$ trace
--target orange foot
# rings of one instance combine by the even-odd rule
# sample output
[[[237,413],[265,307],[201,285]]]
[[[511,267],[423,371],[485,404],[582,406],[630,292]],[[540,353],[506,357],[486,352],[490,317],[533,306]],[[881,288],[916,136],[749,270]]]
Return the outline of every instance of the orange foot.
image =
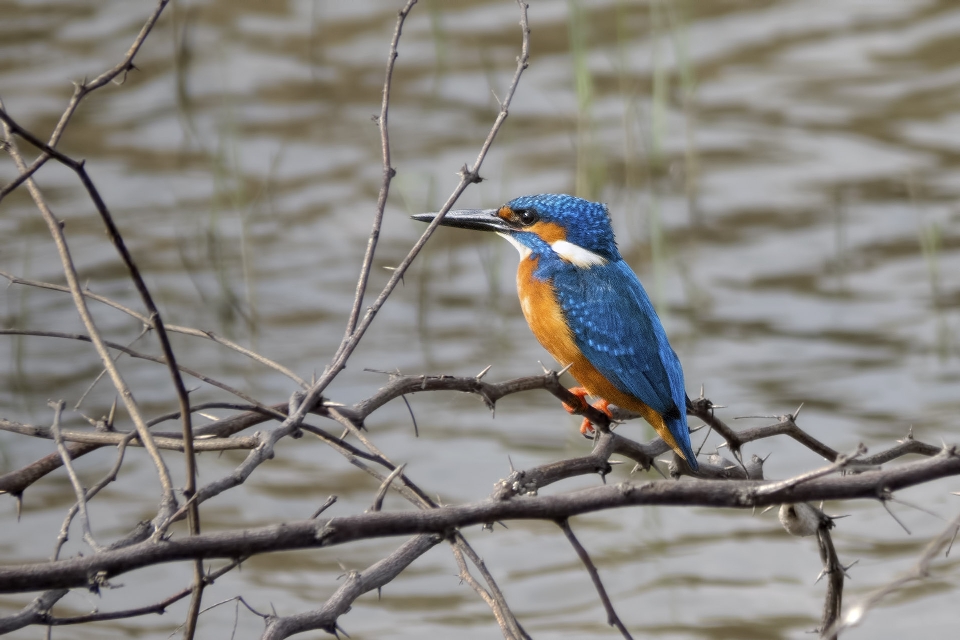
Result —
[[[590,393],[583,387],[577,387],[569,389],[572,394],[578,397],[579,401],[578,406],[574,407],[564,402],[563,406],[566,411],[572,414],[581,411],[587,407],[587,403],[585,397]],[[595,428],[588,418],[584,418],[580,428],[580,433],[586,437],[592,437]],[[605,413],[608,417],[612,418],[612,414],[608,407],[610,403],[604,399],[600,399],[591,406]]]

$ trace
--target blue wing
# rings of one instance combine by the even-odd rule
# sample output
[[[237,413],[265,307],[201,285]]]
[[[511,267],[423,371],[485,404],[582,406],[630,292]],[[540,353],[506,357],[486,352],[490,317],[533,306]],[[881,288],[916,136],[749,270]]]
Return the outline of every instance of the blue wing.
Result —
[[[667,338],[661,323],[640,281],[624,261],[620,260],[588,269],[572,268],[562,269],[553,274],[553,283],[560,305],[573,332],[576,345],[592,364],[621,391],[630,394],[649,406],[663,416],[670,430],[688,458],[695,464],[686,423],[686,395],[681,365]]]

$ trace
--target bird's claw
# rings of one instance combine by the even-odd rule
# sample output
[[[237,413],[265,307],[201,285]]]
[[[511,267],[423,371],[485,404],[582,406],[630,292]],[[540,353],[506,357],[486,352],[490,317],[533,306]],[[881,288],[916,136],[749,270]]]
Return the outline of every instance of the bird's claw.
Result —
[[[575,413],[585,410],[588,404],[584,397],[590,394],[582,387],[576,387],[569,390],[573,395],[577,396],[581,403],[579,407],[574,408],[566,403],[563,403],[564,408],[570,413]],[[589,418],[584,418],[581,424],[580,433],[585,437],[592,438],[595,430]],[[606,399],[601,399],[589,406],[604,412],[611,420],[613,416],[609,408],[609,403]]]
[[[573,414],[581,412],[587,408],[588,404],[585,398],[589,393],[584,387],[580,386],[569,389],[569,392],[578,398],[578,402],[577,406],[573,406],[565,402],[561,403],[563,407],[568,413]]]

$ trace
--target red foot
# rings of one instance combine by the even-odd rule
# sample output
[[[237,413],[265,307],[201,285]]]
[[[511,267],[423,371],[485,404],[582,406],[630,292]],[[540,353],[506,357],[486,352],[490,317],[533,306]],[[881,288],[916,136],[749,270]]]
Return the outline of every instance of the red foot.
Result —
[[[574,395],[577,396],[580,402],[579,406],[573,407],[565,402],[563,404],[564,409],[571,414],[584,410],[588,405],[585,397],[591,394],[583,387],[576,387],[568,390]],[[580,428],[581,434],[587,437],[592,437],[595,428],[588,418],[584,418]],[[609,404],[606,400],[600,399],[591,406],[605,413],[608,417],[612,418],[612,413],[608,408]]]
[[[588,405],[585,399],[589,392],[584,387],[580,386],[569,389],[570,393],[578,397],[579,402],[576,407],[570,405],[565,402],[562,403],[564,409],[569,413],[573,414],[584,410]]]
[[[593,425],[588,418],[584,418],[580,428],[581,434],[586,437],[592,437],[594,430],[595,430]],[[608,409],[609,402],[603,399],[601,399],[591,405],[595,408],[605,413],[608,417],[612,418],[612,412]]]

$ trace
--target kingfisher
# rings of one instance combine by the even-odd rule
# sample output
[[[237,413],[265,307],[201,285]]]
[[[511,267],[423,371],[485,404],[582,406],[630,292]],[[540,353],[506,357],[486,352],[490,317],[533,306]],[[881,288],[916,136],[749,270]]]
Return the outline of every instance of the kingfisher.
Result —
[[[691,444],[686,417],[688,402],[681,363],[669,342],[659,318],[640,280],[619,254],[606,205],[568,195],[544,194],[519,197],[496,209],[451,210],[439,224],[452,227],[495,232],[516,247],[520,254],[517,283],[522,312],[537,340],[582,385],[569,390],[585,404],[587,395],[600,399],[593,405],[610,416],[609,403],[639,413],[668,445],[695,471],[699,468]],[[414,214],[414,220],[432,222],[437,213]],[[586,418],[580,432],[587,436],[594,428]],[[571,413],[577,409],[565,404]]]

